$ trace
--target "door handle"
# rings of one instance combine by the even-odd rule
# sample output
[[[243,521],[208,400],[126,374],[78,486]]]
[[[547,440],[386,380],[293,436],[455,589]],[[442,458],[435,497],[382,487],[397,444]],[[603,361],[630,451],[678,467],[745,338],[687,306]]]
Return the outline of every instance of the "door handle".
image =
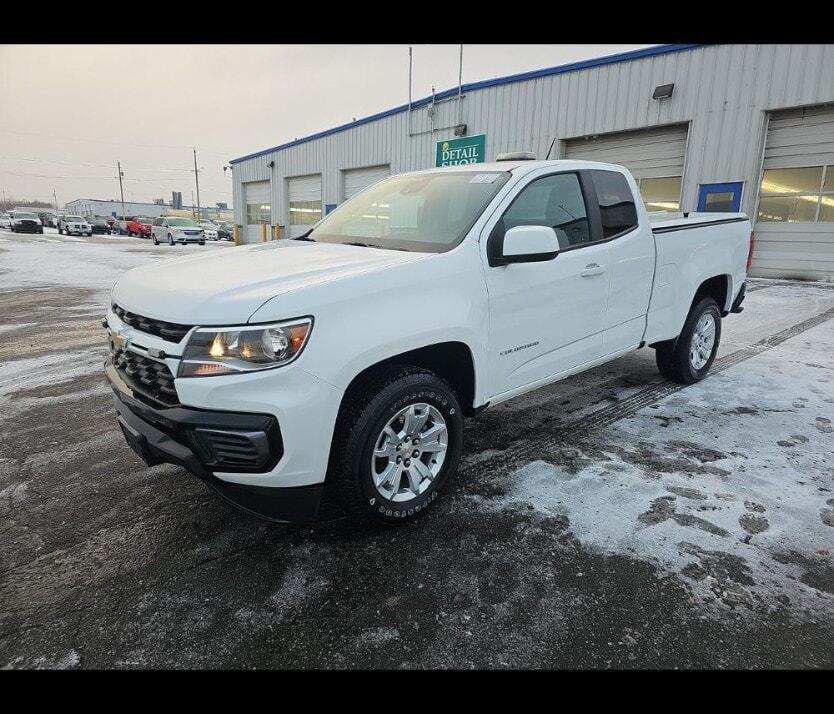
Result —
[[[580,275],[583,277],[590,277],[594,276],[599,275],[605,272],[605,266],[602,266],[596,263],[592,263],[585,266],[585,268],[581,271]]]

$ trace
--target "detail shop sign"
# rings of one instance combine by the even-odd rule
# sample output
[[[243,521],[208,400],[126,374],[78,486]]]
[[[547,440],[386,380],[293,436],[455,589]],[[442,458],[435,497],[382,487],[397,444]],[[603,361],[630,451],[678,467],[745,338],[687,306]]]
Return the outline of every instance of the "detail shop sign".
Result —
[[[485,133],[473,136],[446,140],[437,142],[436,147],[436,167],[480,163],[485,162]]]

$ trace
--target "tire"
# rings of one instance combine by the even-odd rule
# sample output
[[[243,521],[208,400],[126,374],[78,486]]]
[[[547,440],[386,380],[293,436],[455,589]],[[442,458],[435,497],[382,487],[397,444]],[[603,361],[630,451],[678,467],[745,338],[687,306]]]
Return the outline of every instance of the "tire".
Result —
[[[390,525],[412,521],[423,513],[435,500],[450,476],[456,471],[461,452],[463,421],[460,405],[456,395],[446,382],[431,372],[417,367],[394,365],[377,370],[352,389],[352,394],[346,399],[336,425],[327,478],[327,487],[344,511],[368,523]],[[423,419],[421,428],[426,435],[439,426],[445,427],[446,446],[442,453],[436,443],[415,458],[412,448],[427,447],[429,442],[412,442],[408,439],[390,443],[388,456],[374,458],[374,452],[382,439],[387,439],[383,431],[392,419],[397,424],[397,415],[412,408],[416,417]],[[386,467],[411,461],[423,463],[420,469],[398,471],[400,488],[391,484],[387,497],[375,484],[374,470],[385,472]],[[440,416],[437,422],[433,416],[423,417],[427,412]],[[431,478],[426,477],[431,469],[437,469]],[[403,434],[405,426],[395,427]]]
[[[690,311],[683,328],[676,342],[656,347],[656,363],[661,374],[668,379],[683,384],[691,384],[701,380],[707,375],[715,359],[720,342],[721,330],[721,312],[714,298],[706,297],[698,301]],[[710,318],[714,326],[711,348],[703,344],[704,335],[696,332],[703,317],[707,325],[707,333]],[[694,343],[699,337],[702,341],[702,347],[699,352]],[[703,350],[708,347],[708,354]]]
[[[167,237],[169,246],[173,246],[175,245],[171,234],[169,233]]]
[[[157,239],[155,233],[154,235],[153,233],[152,238],[153,245],[159,245],[159,243]]]
[[[205,244],[205,241],[199,241],[199,245],[202,246],[206,245]]]

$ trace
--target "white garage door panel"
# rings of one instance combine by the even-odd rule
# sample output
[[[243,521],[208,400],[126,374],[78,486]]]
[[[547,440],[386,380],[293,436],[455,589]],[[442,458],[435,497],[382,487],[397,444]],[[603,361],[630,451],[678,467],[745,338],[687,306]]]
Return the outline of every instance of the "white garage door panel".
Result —
[[[321,201],[321,174],[300,177],[296,177],[288,179],[288,193],[290,201]]]
[[[322,187],[321,174],[316,174],[305,176],[288,178],[288,204],[287,209],[289,217],[289,204],[296,202],[317,202],[317,208],[321,210]],[[312,228],[312,224],[293,224],[288,221],[288,237],[293,238],[302,235]]]
[[[818,222],[757,222],[755,226],[756,247],[750,273],[754,276],[821,280],[834,278],[834,223]],[[763,169],[834,165],[834,106],[830,105],[774,112],[769,117],[763,164]]]
[[[769,118],[767,140],[764,159],[764,168],[780,168],[827,164],[834,164],[834,107],[815,107],[774,113]]]
[[[262,240],[262,229],[261,225],[249,225],[247,205],[250,204],[256,204],[271,205],[270,181],[259,181],[257,182],[248,182],[243,184],[244,195],[243,219],[245,232],[243,238],[246,243],[258,242]]]
[[[623,165],[631,171],[636,178],[653,178],[683,175],[688,128],[686,124],[672,126],[602,135],[592,138],[579,138],[567,140],[565,144],[565,158],[599,161]]]
[[[374,184],[390,175],[390,166],[386,165],[347,170],[344,173],[344,194],[343,199],[347,200],[353,197],[369,186]]]

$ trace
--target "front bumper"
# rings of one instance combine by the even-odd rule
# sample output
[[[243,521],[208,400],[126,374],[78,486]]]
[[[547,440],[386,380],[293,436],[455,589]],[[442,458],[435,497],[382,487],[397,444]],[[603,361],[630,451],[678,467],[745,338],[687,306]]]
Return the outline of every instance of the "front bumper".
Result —
[[[24,223],[22,224],[14,224],[13,227],[14,232],[23,233],[43,233],[43,227],[37,224],[33,223]]]
[[[172,463],[182,467],[209,484],[226,500],[242,510],[268,520],[282,522],[309,522],[317,519],[324,483],[290,487],[263,486],[230,482],[215,476],[215,470],[235,468],[221,459],[240,452],[239,444],[248,441],[261,448],[261,466],[264,473],[273,469],[285,454],[279,426],[272,415],[196,409],[184,407],[155,408],[137,399],[108,359],[104,370],[114,393],[114,401],[118,422],[127,443],[146,464]],[[215,445],[213,435],[219,435],[225,440]],[[241,441],[229,442],[230,435]]]

